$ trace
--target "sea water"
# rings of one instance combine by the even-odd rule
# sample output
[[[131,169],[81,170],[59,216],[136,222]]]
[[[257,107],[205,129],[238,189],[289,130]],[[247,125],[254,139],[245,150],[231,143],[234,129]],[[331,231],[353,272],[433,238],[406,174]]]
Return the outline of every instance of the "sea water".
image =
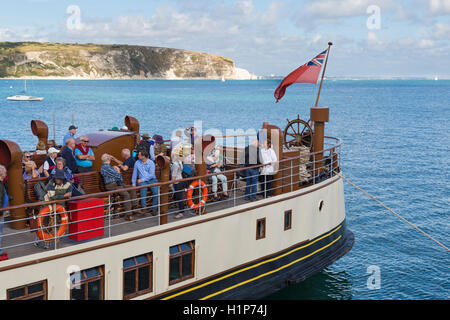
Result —
[[[417,80],[349,81],[324,81],[319,105],[330,107],[330,121],[326,125],[326,135],[342,138],[342,168],[345,176],[397,212],[449,247],[450,153],[450,81]],[[45,121],[49,127],[49,139],[55,138],[59,144],[73,119],[78,129],[77,135],[124,125],[124,117],[129,114],[140,121],[141,133],[160,134],[167,140],[175,128],[185,128],[200,120],[203,131],[213,128],[226,134],[226,129],[259,129],[265,120],[284,129],[288,120],[298,117],[309,120],[309,108],[314,104],[318,86],[307,84],[295,84],[288,88],[285,97],[276,104],[273,94],[280,80],[242,81],[144,81],[36,80],[27,82],[29,95],[44,97],[44,102],[8,102],[5,97],[17,94],[23,87],[23,80],[0,80],[0,139],[14,140],[25,150],[33,149],[37,142],[30,129],[30,121],[36,119]],[[347,224],[356,237],[354,247],[348,254],[318,274],[303,282],[286,288],[266,298],[273,299],[448,299],[450,295],[449,270],[450,254],[372,201],[345,182]]]

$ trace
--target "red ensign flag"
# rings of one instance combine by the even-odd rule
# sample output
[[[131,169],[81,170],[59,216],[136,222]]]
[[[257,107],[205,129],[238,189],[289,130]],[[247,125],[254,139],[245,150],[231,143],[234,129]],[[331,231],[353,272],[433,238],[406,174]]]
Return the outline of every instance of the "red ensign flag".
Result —
[[[282,81],[275,91],[274,96],[278,102],[284,95],[287,87],[294,83],[317,83],[320,72],[328,49],[326,49],[307,63],[298,68],[292,72],[286,77]]]

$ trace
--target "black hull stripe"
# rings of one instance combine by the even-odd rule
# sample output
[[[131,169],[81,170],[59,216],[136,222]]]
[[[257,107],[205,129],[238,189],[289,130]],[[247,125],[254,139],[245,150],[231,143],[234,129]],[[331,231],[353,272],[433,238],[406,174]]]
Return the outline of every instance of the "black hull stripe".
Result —
[[[208,299],[225,292],[253,281],[279,271],[292,265],[313,255],[325,249],[330,246],[341,238],[343,236],[339,236],[339,237],[323,247],[309,254],[291,262],[278,268],[262,274],[255,277],[239,283],[229,287],[222,290],[206,296],[200,299],[200,300],[204,300]]]
[[[255,263],[249,263],[247,266],[209,281],[205,280],[204,282],[186,289],[176,292],[172,294],[168,293],[160,296],[162,300],[166,300],[175,298],[188,299],[209,299],[241,286],[255,281],[264,277],[282,270],[320,253],[321,252],[338,243],[342,242],[343,236],[345,232],[345,221],[332,230],[310,241],[306,244],[302,243],[298,247],[289,250],[274,257]]]

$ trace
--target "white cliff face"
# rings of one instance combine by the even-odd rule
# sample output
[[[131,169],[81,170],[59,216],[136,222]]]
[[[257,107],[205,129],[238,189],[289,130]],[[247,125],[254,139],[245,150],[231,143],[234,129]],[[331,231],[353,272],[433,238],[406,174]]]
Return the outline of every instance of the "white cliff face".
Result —
[[[116,45],[93,45],[33,43],[0,43],[0,67],[0,77],[62,78],[67,79],[206,79],[247,80],[258,78],[244,69],[235,67],[234,63],[231,59],[215,55],[184,50],[155,47]]]
[[[256,80],[258,77],[255,75],[250,73],[248,70],[240,68],[235,68],[234,67],[233,72],[229,79],[236,80]]]

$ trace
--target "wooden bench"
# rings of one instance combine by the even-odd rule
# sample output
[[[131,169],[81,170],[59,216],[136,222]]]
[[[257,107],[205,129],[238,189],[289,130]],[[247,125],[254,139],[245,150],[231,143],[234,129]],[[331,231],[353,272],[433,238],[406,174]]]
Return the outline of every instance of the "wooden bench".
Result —
[[[94,171],[92,172],[74,174],[74,176],[79,178],[82,188],[86,194],[93,194],[107,191],[106,190],[103,178],[99,172]],[[34,191],[34,187],[37,183],[41,182],[46,185],[48,182],[48,178],[37,178],[35,179],[31,179],[25,180],[25,186],[24,190],[25,194],[25,201],[28,203],[39,202]],[[124,183],[131,186],[131,181],[133,170],[131,169],[121,173],[122,175]],[[159,180],[161,175],[161,171],[159,167],[156,167],[155,174]],[[27,213],[29,216],[33,215],[34,208],[30,208]],[[120,201],[118,196],[114,195],[113,201]],[[151,196],[151,191],[152,190],[148,189],[147,196]],[[104,198],[106,205],[108,201],[108,197]],[[137,196],[139,197],[139,192],[137,192]],[[150,204],[151,204],[151,199],[149,199]]]
[[[83,189],[87,193],[85,194],[90,194],[97,193],[105,191],[103,180],[100,176],[99,172],[93,171],[95,172],[90,172],[78,174],[73,175],[79,178]],[[48,182],[48,178],[38,178],[34,179],[29,179],[25,180],[25,202],[30,203],[37,202],[38,200],[34,191],[34,187],[37,183],[42,182],[46,185]]]
[[[38,200],[35,193],[34,192],[34,187],[37,183],[42,182],[45,184],[48,182],[48,178],[36,178],[34,179],[28,179],[24,181],[25,183],[25,200],[28,204],[29,203],[37,202]]]
[[[123,180],[123,183],[126,185],[130,185],[131,187],[132,183],[131,180],[132,180],[133,168],[130,168],[126,171],[121,171],[122,176]]]

